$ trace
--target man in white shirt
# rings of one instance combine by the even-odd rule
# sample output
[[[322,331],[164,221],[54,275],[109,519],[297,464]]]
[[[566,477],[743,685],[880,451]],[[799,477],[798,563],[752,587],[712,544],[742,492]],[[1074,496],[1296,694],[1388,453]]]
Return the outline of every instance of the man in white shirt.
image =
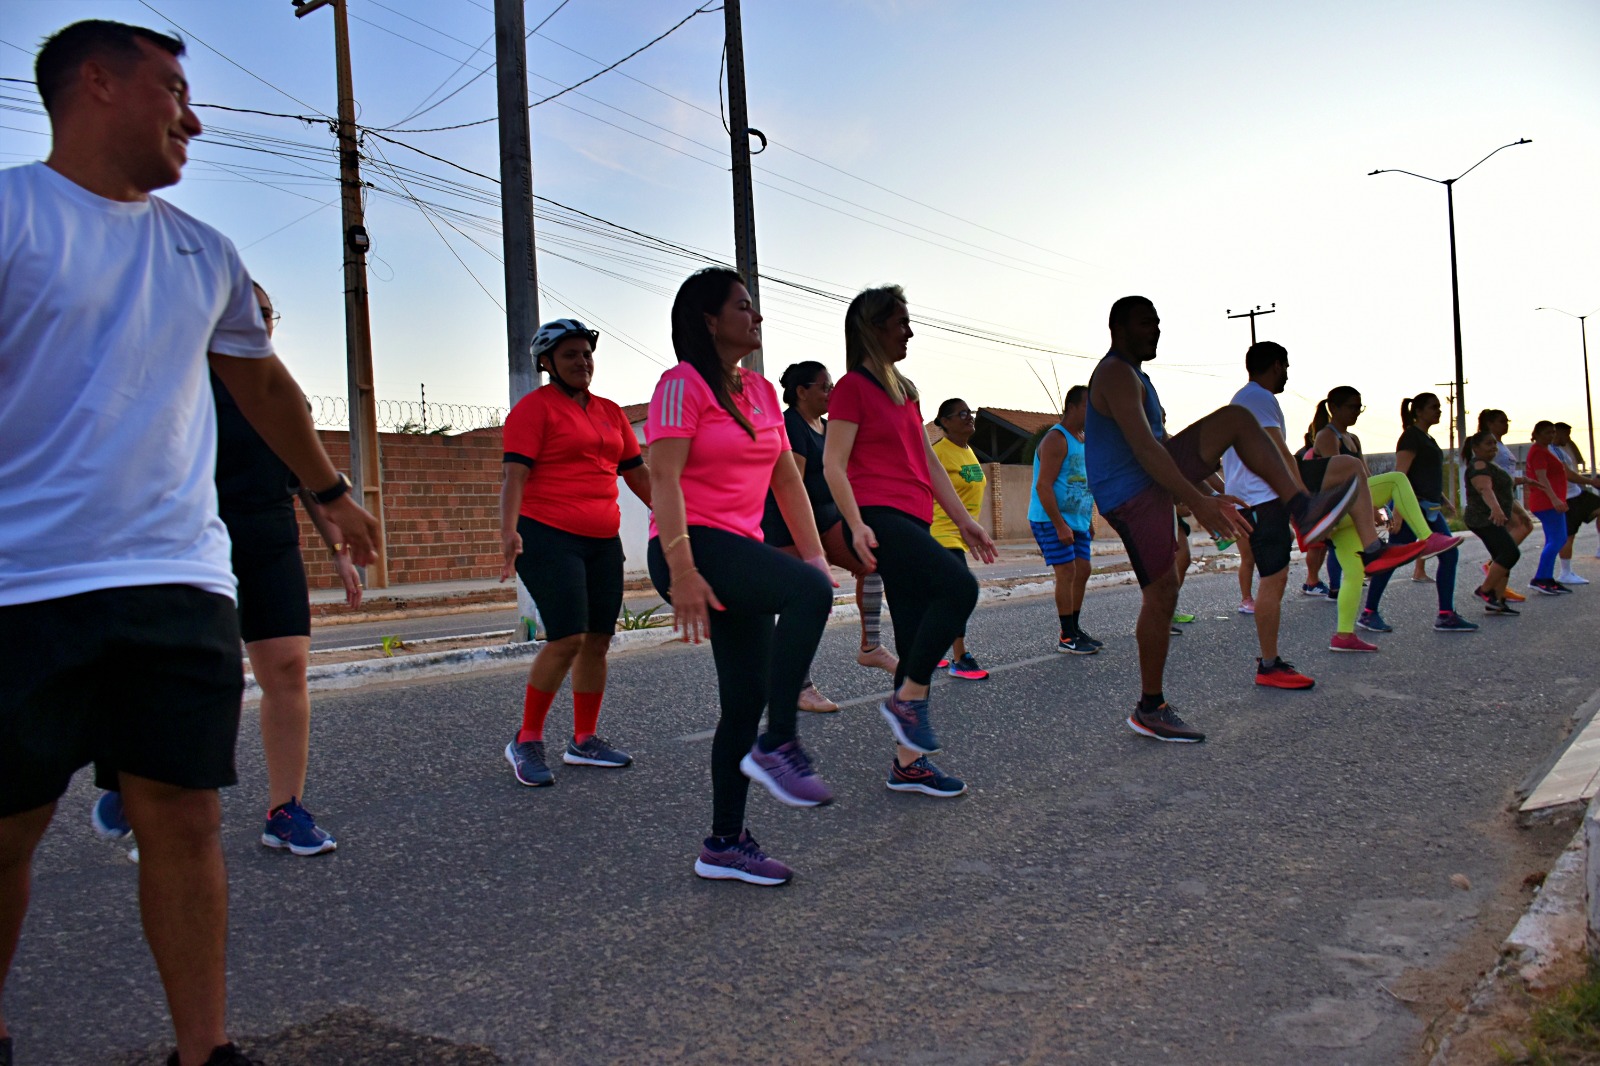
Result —
[[[1566,500],[1568,507],[1566,514],[1568,537],[1559,554],[1560,571],[1556,580],[1567,585],[1584,585],[1590,582],[1572,570],[1572,557],[1576,536],[1584,524],[1593,520],[1600,509],[1600,498],[1593,490],[1600,485],[1600,478],[1588,477],[1578,469],[1578,451],[1571,437],[1571,425],[1560,421],[1555,424],[1556,438],[1550,450],[1565,466],[1567,474]]]
[[[1244,464],[1232,448],[1223,455],[1222,473],[1228,494],[1247,504],[1244,514],[1252,526],[1248,541],[1261,581],[1255,600],[1255,621],[1261,653],[1256,674],[1257,685],[1288,689],[1311,688],[1315,682],[1279,657],[1277,644],[1283,594],[1287,586],[1290,558],[1294,542],[1288,510],[1277,493]],[[1285,464],[1303,491],[1295,458],[1286,443],[1284,415],[1276,396],[1286,388],[1289,362],[1286,348],[1273,342],[1258,342],[1246,351],[1246,368],[1250,380],[1231,401],[1251,412],[1281,453]]]
[[[0,172],[0,640],[8,649],[8,668],[0,674],[0,981],[9,971],[26,909],[33,853],[74,773],[92,761],[100,777],[120,776],[126,812],[141,844],[141,914],[174,1022],[177,1066],[221,1066],[248,1062],[227,1039],[224,1023],[227,884],[219,838],[219,787],[231,785],[243,674],[227,535],[216,513],[214,417],[207,363],[266,441],[323,504],[359,564],[373,559],[377,524],[353,499],[315,436],[300,390],[272,350],[248,276],[231,241],[149,192],[177,183],[200,124],[189,106],[179,41],[145,29],[99,20],[70,25],[45,43],[36,61],[36,80],[53,128],[48,160]],[[9,1054],[10,1036],[0,1015],[0,1051]]]

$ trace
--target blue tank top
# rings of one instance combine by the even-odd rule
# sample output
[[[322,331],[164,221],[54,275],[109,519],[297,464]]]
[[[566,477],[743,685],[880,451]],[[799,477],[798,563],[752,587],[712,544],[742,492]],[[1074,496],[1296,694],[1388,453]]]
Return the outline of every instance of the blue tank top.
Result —
[[[1094,393],[1091,385],[1086,421],[1087,470],[1089,487],[1103,514],[1112,511],[1155,482],[1138,462],[1121,431],[1113,419],[1100,413],[1094,406]],[[1164,413],[1152,382],[1137,364],[1128,363],[1144,386],[1144,413],[1157,438],[1165,440]],[[1118,357],[1115,353],[1108,353],[1096,368]]]
[[[1030,522],[1048,522],[1050,519],[1041,502],[1040,490],[1052,492],[1058,509],[1070,528],[1078,532],[1087,532],[1091,522],[1094,502],[1087,484],[1085,445],[1058,423],[1050,428],[1045,435],[1058,431],[1065,439],[1068,450],[1052,486],[1040,486],[1040,455],[1036,448],[1033,463],[1033,487],[1030,496],[1028,516]]]

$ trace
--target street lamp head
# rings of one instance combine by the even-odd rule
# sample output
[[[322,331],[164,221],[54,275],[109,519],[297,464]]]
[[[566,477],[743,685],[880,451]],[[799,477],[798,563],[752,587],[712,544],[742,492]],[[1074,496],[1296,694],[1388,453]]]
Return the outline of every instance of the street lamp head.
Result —
[[[1523,138],[1514,143],[1515,145],[1519,145],[1533,143],[1531,139]]]
[[[1380,169],[1376,169],[1370,172],[1368,176],[1374,176],[1382,173],[1383,171]]]

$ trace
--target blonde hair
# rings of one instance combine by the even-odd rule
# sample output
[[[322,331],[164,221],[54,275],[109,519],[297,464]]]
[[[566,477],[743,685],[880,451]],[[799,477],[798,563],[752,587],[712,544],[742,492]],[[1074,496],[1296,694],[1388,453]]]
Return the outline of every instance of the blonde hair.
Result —
[[[867,371],[880,381],[896,405],[920,399],[915,385],[895,368],[878,341],[877,330],[883,327],[897,308],[907,304],[904,292],[899,285],[887,285],[862,291],[851,301],[845,317],[846,369]]]

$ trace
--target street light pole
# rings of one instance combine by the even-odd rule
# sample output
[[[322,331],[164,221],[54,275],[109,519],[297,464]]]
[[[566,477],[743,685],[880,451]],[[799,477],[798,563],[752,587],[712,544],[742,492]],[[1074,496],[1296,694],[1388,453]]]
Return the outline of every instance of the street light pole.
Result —
[[[1600,468],[1600,463],[1595,454],[1595,437],[1586,335],[1586,320],[1589,314],[1579,315],[1555,307],[1541,307],[1534,310],[1553,310],[1578,320],[1580,324],[1580,335],[1582,347],[1584,378],[1584,394],[1588,427],[1589,452],[1587,458],[1587,464],[1591,474]]]
[[[1447,211],[1450,254],[1455,363],[1455,419],[1457,438],[1463,440],[1466,436],[1466,409],[1464,391],[1464,371],[1459,299],[1459,288],[1453,206],[1453,185],[1494,155],[1506,148],[1531,143],[1531,139],[1523,138],[1494,150],[1465,171],[1451,179],[1438,179],[1396,168],[1376,169],[1367,176],[1394,172],[1416,177],[1445,186],[1447,194]]]

